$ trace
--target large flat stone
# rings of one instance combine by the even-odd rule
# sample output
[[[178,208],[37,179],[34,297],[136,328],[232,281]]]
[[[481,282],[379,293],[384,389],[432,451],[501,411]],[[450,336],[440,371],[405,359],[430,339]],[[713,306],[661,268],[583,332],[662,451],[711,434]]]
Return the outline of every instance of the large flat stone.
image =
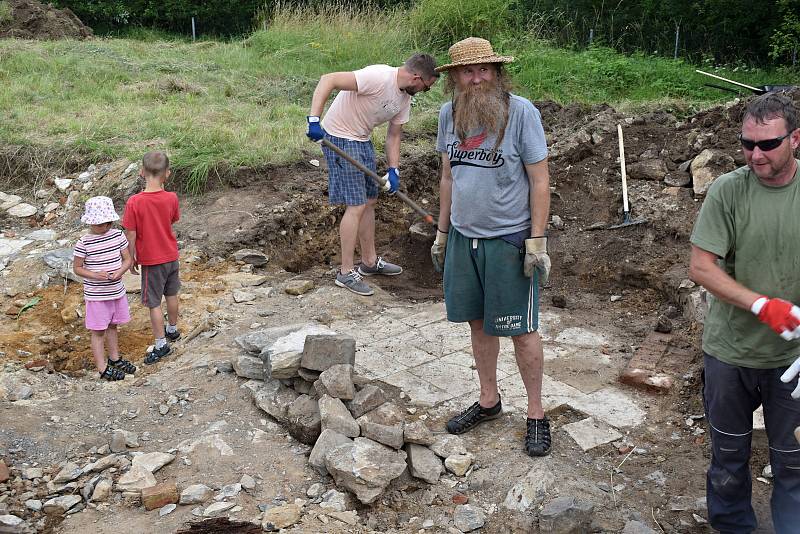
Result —
[[[329,334],[335,334],[335,332],[325,326],[314,323],[299,323],[284,326],[261,329],[235,338],[236,342],[246,351],[256,355],[261,354],[263,350],[268,349],[276,353],[290,351],[302,352],[306,335]]]
[[[579,421],[567,424],[562,427],[576,442],[584,452],[604,444],[609,443],[621,438],[623,436],[617,430],[602,422],[590,417]]]
[[[540,513],[539,520],[539,528],[541,532],[557,534],[581,534],[591,531],[590,529],[594,507],[593,503],[571,496],[561,496],[548,503],[544,507]]]
[[[402,389],[409,397],[412,403],[421,406],[431,406],[450,399],[456,396],[455,394],[433,385],[429,382],[406,371],[400,371],[382,379],[384,382]]]
[[[354,493],[362,503],[367,504],[374,502],[385,490],[392,481],[402,475],[406,468],[406,454],[403,450],[397,451],[366,438],[360,437],[354,440],[353,444],[346,444],[335,448],[326,456],[325,461],[326,468],[338,485],[343,487]]]
[[[643,422],[646,416],[646,412],[640,408],[628,395],[618,389],[611,387],[607,387],[590,394],[577,397],[568,401],[570,406],[578,410],[617,428],[637,426]]]

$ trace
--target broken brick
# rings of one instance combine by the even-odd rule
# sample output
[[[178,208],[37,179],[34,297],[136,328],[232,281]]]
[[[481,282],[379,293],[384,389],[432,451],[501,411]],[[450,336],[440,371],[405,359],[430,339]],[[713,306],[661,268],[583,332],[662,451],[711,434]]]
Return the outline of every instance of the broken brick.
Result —
[[[4,460],[0,460],[0,483],[6,482],[10,478],[10,474],[9,469]]]
[[[164,482],[142,490],[142,503],[147,511],[160,508],[168,504],[178,503],[179,496],[176,484],[173,482]]]

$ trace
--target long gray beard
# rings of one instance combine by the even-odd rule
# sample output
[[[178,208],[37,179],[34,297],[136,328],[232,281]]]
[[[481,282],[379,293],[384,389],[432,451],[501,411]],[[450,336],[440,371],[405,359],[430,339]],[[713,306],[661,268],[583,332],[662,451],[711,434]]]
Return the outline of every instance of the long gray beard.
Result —
[[[453,116],[455,132],[458,138],[462,143],[473,132],[477,131],[486,133],[488,137],[495,135],[497,139],[494,150],[498,148],[502,142],[509,112],[509,94],[497,83],[484,83],[477,85],[469,85],[465,88],[457,88],[454,93],[453,100]]]

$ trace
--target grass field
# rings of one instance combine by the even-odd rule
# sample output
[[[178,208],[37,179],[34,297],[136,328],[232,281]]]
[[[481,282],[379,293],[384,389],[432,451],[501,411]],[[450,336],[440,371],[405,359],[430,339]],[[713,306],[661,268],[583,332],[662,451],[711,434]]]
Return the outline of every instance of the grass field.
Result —
[[[271,21],[267,31],[257,31],[245,40],[228,42],[169,40],[139,31],[136,38],[45,42],[0,39],[0,115],[0,144],[76,150],[95,160],[120,157],[138,158],[148,149],[167,149],[175,167],[189,177],[188,188],[200,189],[210,169],[290,162],[302,157],[301,149],[313,149],[305,137],[305,118],[316,81],[323,72],[349,70],[373,63],[399,64],[415,50],[413,39],[403,29],[404,12],[357,13],[341,8],[321,14],[284,10]],[[606,102],[619,107],[660,106],[683,111],[730,98],[731,94],[703,87],[706,80],[682,62],[640,56],[626,57],[603,48],[580,52],[555,49],[540,41],[517,38],[497,46],[502,52],[519,57],[512,67],[519,93],[532,99],[591,103]],[[415,99],[409,131],[435,131],[438,106],[445,100],[440,83],[434,90]],[[720,74],[756,85],[779,82],[778,74],[754,71],[724,72]],[[441,61],[446,59],[446,50],[433,51]],[[381,145],[383,129],[375,137]]]

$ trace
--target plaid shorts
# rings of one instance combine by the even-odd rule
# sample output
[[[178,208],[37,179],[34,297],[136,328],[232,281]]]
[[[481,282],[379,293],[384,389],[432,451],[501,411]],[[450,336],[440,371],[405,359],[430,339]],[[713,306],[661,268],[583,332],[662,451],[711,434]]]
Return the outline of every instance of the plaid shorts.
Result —
[[[322,149],[328,166],[329,186],[329,203],[356,206],[366,204],[367,199],[374,199],[378,197],[379,189],[372,178],[362,172],[328,148],[323,145]],[[374,172],[376,168],[374,148],[371,141],[361,142],[333,136],[326,134],[325,138]]]

